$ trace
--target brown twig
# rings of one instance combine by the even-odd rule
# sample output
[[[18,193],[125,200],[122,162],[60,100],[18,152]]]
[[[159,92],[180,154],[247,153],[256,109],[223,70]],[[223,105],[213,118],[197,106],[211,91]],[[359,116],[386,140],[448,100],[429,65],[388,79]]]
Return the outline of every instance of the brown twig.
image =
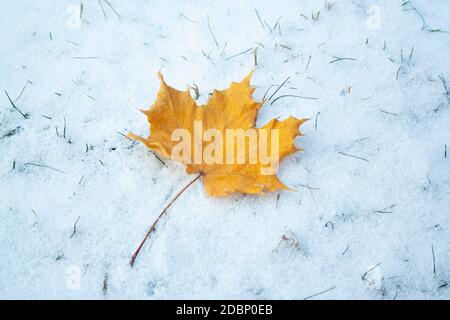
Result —
[[[147,232],[144,238],[141,242],[137,249],[130,260],[130,266],[133,267],[135,261],[144,244],[150,235],[153,230],[155,230],[155,228],[157,224],[161,218],[171,206],[183,192],[187,189],[202,176],[203,176],[203,173],[200,173],[197,177],[190,182],[182,189],[175,196],[169,203],[162,211],[158,217],[154,222]]]

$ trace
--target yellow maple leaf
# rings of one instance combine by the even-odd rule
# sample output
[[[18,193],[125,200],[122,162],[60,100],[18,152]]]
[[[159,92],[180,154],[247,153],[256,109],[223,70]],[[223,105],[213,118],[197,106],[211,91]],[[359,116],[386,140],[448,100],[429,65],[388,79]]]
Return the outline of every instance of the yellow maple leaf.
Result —
[[[301,149],[295,147],[295,137],[302,135],[298,127],[309,119],[298,119],[291,117],[283,121],[274,119],[261,128],[255,128],[257,114],[264,102],[256,102],[252,96],[255,88],[249,85],[253,71],[240,83],[233,82],[230,87],[222,91],[215,90],[206,105],[198,106],[188,91],[180,91],[167,85],[159,72],[160,84],[156,100],[149,110],[141,111],[146,115],[151,128],[151,133],[146,139],[130,133],[128,137],[142,142],[149,148],[164,157],[171,158],[186,164],[187,173],[197,173],[203,175],[203,181],[207,194],[214,196],[224,196],[234,193],[254,194],[288,188],[278,178],[272,164]],[[182,156],[174,158],[174,150],[179,149],[181,136],[174,140],[174,133],[181,129],[189,135],[187,149],[183,149]],[[236,133],[244,133],[244,138],[239,145],[238,137],[231,134]],[[265,149],[266,161],[262,161],[264,152],[262,145]]]

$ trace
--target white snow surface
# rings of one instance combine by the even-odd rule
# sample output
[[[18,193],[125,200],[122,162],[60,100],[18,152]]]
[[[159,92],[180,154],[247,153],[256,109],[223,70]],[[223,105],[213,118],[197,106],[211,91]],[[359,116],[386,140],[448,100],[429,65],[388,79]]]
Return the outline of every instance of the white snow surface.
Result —
[[[316,294],[315,299],[450,299],[450,171],[450,8],[447,0],[259,1],[105,1],[0,0],[0,280],[0,299],[110,299],[114,298],[141,299],[304,299]],[[156,74],[160,69],[169,84],[180,89],[197,85],[200,91],[199,104],[206,102],[211,91],[243,79],[255,65],[254,49],[258,58],[252,83],[257,89],[253,96],[260,101],[268,88],[291,77],[275,96],[294,95],[317,98],[313,100],[285,96],[261,109],[257,123],[259,127],[273,118],[310,118],[296,144],[305,150],[282,161],[279,177],[294,190],[255,196],[207,197],[200,181],[195,183],[176,200],[143,248],[132,269],[127,262],[161,209],[194,177],[185,173],[183,166],[167,160],[165,166],[142,144],[132,142],[119,134],[131,132],[146,136],[150,127],[139,109],[152,105],[160,84]],[[11,104],[3,90],[7,92],[25,118]]]

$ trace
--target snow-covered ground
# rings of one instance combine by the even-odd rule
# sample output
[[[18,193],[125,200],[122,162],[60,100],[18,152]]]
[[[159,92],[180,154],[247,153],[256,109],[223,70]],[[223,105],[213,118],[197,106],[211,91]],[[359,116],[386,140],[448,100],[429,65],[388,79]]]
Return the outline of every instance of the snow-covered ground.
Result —
[[[143,299],[200,298],[301,299],[323,292],[314,299],[365,299],[450,298],[450,49],[450,7],[447,0],[377,1],[152,1],[82,0],[0,1],[0,283],[0,298],[138,298]],[[263,107],[257,120],[260,125],[275,117],[310,117],[297,144],[306,150],[282,162],[280,178],[295,190],[257,196],[207,197],[198,181],[177,200],[144,247],[133,269],[128,264],[130,257],[159,212],[182,187],[194,178],[185,173],[183,166],[167,161],[165,166],[142,144],[131,142],[119,133],[148,134],[147,120],[136,109],[152,105],[159,85],[156,73],[161,70],[169,84],[181,89],[196,85],[200,91],[199,103],[204,103],[214,88],[224,89],[234,80],[241,80],[257,62],[253,80],[256,99],[261,99],[269,86],[290,80],[274,97],[290,94],[318,98],[314,101],[287,96]],[[13,107],[3,90],[8,94],[21,113]]]

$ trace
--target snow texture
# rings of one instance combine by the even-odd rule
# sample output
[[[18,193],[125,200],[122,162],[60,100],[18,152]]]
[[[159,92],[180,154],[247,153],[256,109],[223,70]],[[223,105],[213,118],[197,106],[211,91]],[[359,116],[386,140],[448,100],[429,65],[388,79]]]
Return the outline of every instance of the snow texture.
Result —
[[[0,21],[0,222],[0,298],[74,299],[111,298],[166,299],[185,298],[316,299],[450,299],[450,148],[450,67],[450,8],[447,0],[262,1],[76,1],[11,1],[1,0]],[[305,151],[291,156],[281,164],[280,179],[295,190],[257,196],[207,197],[200,182],[193,184],[168,210],[131,269],[128,261],[154,219],[177,192],[195,177],[187,175],[182,166],[167,160],[165,166],[144,146],[123,137],[129,131],[146,136],[150,128],[138,108],[148,108],[154,101],[159,84],[156,74],[160,69],[169,84],[181,89],[196,85],[200,92],[199,103],[204,103],[214,88],[222,89],[244,78],[255,64],[255,50],[257,61],[253,81],[256,100],[261,100],[268,87],[290,79],[271,100],[287,94],[313,98],[283,97],[262,107],[257,124],[262,125],[272,118],[293,116],[310,118],[297,142]],[[14,108],[4,90],[22,113]],[[271,86],[268,97],[276,90]]]

